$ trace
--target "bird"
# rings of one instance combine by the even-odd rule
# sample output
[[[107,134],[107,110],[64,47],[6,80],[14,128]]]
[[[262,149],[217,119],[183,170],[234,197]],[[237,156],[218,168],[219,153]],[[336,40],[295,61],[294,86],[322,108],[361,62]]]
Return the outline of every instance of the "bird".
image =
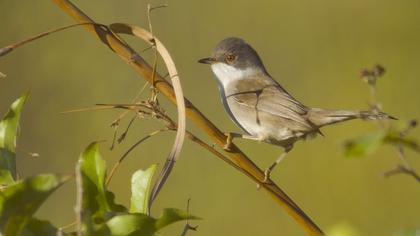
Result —
[[[389,119],[397,119],[378,110],[367,110],[363,111],[332,109],[313,108],[306,106],[300,102],[287,91],[269,74],[256,50],[243,39],[236,37],[228,37],[218,43],[209,57],[198,60],[199,63],[208,64],[216,77],[223,106],[233,122],[243,130],[245,134],[233,133],[226,133],[227,138],[225,147],[228,151],[234,138],[250,139],[283,147],[284,151],[264,172],[266,181],[275,167],[292,149],[295,142],[324,134],[319,129],[325,126],[354,119],[372,120]]]

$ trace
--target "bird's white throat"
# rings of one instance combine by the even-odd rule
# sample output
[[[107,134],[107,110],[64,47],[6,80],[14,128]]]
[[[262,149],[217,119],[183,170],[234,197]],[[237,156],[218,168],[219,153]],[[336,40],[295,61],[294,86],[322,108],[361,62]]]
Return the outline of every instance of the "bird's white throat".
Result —
[[[213,72],[225,89],[227,87],[229,83],[234,81],[248,78],[250,76],[254,75],[258,73],[254,68],[239,69],[224,63],[215,63],[211,65],[211,67]]]

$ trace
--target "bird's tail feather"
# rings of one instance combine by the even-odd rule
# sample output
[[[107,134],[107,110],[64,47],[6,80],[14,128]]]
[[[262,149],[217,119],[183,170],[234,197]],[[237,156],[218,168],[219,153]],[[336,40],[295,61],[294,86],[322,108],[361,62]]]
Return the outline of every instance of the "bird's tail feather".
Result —
[[[372,120],[395,119],[396,118],[385,113],[378,111],[359,111],[337,110],[329,110],[316,108],[312,108],[308,113],[308,118],[315,126],[319,127],[349,120],[355,119]]]

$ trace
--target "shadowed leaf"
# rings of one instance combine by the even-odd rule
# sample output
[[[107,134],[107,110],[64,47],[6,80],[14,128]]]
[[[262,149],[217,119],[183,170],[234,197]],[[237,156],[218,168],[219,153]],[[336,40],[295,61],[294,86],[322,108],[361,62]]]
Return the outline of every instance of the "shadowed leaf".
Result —
[[[166,208],[168,209],[164,209],[163,215],[156,221],[156,227],[158,230],[170,224],[174,223],[178,221],[190,219],[191,220],[197,220],[201,218],[198,218],[198,217],[190,215],[188,213],[178,209],[172,208]]]
[[[0,185],[6,185],[12,183],[16,180],[16,164],[15,153],[17,133],[18,129],[18,125],[21,113],[22,108],[28,96],[27,92],[14,102],[12,104],[9,110],[6,114],[4,118],[0,122]]]
[[[38,235],[47,236],[57,236],[59,232],[57,228],[53,226],[50,222],[33,218],[27,222],[27,223],[25,227],[22,232],[22,235],[29,236],[40,236]],[[66,234],[62,232],[60,233],[64,236],[68,234]]]
[[[0,192],[0,228],[4,235],[19,235],[19,233],[35,212],[51,193],[69,178],[62,177],[50,174],[45,174],[25,179],[10,185]]]
[[[97,223],[102,222],[114,215],[117,212],[125,211],[124,207],[114,203],[114,194],[106,190],[105,181],[105,175],[106,171],[105,162],[102,158],[99,152],[99,148],[97,143],[91,143],[81,155],[79,159],[81,175],[82,177],[83,194],[82,207],[84,212],[87,212],[86,215],[93,215],[93,221]]]
[[[131,184],[131,188],[132,194],[130,202],[130,213],[139,213],[148,214],[148,202],[152,185],[152,179],[156,171],[157,166],[158,165],[154,164],[144,171],[143,170],[139,170],[134,173],[132,177]]]

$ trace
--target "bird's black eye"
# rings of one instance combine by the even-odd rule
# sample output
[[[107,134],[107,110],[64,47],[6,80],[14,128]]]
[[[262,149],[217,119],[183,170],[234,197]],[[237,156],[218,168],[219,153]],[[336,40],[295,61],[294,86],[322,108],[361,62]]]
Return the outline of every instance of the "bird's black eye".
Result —
[[[228,54],[224,57],[226,58],[226,62],[231,63],[236,59],[236,56],[232,54]]]

